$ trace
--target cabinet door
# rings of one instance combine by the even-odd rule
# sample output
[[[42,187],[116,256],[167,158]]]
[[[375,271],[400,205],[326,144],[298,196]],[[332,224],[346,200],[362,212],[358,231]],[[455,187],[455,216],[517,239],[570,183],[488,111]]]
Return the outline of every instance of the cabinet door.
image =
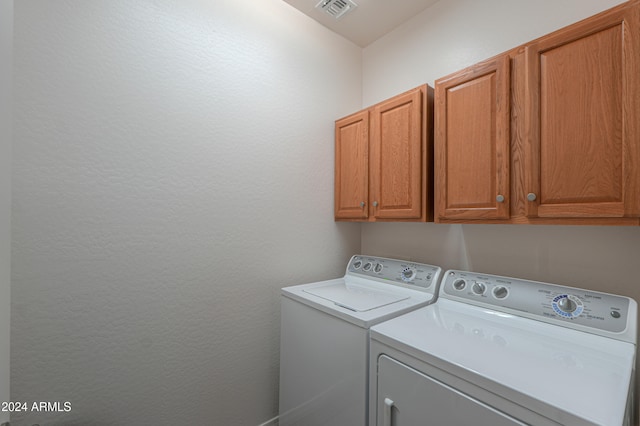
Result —
[[[385,355],[381,355],[378,360],[378,385],[375,397],[377,419],[370,419],[370,423],[377,426],[465,425],[484,426],[525,426],[523,423],[445,384],[427,376]]]
[[[639,2],[625,8],[618,8],[566,28],[527,47],[526,52],[526,100],[528,111],[526,116],[527,154],[529,160],[525,173],[525,184],[528,192],[527,215],[531,217],[616,217],[640,215],[640,35]]]
[[[435,162],[436,214],[439,219],[509,219],[509,187],[510,95],[510,67],[509,56],[503,55],[436,82],[436,119]]]
[[[372,113],[371,153],[370,170],[370,198],[372,213],[376,219],[421,219],[424,211],[423,178],[424,132],[423,115],[423,89],[415,89],[374,106]]]
[[[365,110],[337,121],[335,127],[335,190],[334,213],[336,219],[366,219],[368,215],[368,189],[369,133],[369,112]]]

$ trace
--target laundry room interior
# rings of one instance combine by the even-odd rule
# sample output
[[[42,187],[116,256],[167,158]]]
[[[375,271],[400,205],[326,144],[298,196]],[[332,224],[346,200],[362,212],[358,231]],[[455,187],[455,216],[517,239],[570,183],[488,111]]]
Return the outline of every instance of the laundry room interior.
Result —
[[[309,17],[318,2],[309,0],[308,14],[291,5],[297,0],[0,0],[0,402],[28,402],[27,410],[7,403],[0,413],[0,425],[20,426],[105,425],[278,425],[280,365],[281,288],[342,277],[353,255],[398,259],[452,269],[551,283],[640,299],[640,210],[622,219],[490,224],[491,220],[399,221],[335,220],[335,121],[422,85],[433,87],[437,80],[614,7],[638,0],[423,0],[412,15],[372,40],[351,40]],[[335,24],[347,26],[354,15],[381,0],[355,0],[358,8]],[[638,386],[636,382],[634,425],[638,425]],[[45,410],[33,409],[33,402],[51,402]],[[640,168],[640,157],[628,161]],[[425,205],[433,217],[432,199]]]

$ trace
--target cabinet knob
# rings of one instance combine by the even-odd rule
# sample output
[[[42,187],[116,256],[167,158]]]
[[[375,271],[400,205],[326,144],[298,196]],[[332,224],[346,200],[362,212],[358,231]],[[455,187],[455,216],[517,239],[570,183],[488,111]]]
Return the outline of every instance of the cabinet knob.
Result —
[[[534,201],[538,198],[537,197],[535,193],[529,193],[527,196],[527,200],[530,201]]]
[[[379,206],[378,205],[378,202],[376,201],[375,201],[371,204],[375,207]]]
[[[496,201],[499,203],[503,203],[505,199],[505,197],[504,196],[499,194],[498,196],[497,194]]]
[[[360,204],[360,207],[364,208],[363,207],[365,206],[365,202],[363,200]]]

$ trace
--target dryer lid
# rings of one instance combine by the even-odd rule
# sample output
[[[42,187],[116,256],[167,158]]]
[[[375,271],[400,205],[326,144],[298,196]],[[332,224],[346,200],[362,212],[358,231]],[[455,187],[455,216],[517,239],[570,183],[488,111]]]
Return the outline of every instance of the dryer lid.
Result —
[[[342,282],[330,285],[319,287],[304,289],[303,291],[307,293],[332,302],[337,305],[356,312],[364,312],[372,310],[404,300],[409,299],[407,295],[396,294],[352,284]]]

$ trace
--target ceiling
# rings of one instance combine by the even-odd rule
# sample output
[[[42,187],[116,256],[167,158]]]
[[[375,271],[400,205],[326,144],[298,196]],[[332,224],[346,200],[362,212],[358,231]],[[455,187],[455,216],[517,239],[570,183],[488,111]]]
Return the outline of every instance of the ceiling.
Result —
[[[350,40],[363,48],[408,20],[428,7],[440,0],[352,0],[358,6],[338,19],[337,19],[316,6],[322,0],[283,0],[328,28]]]

